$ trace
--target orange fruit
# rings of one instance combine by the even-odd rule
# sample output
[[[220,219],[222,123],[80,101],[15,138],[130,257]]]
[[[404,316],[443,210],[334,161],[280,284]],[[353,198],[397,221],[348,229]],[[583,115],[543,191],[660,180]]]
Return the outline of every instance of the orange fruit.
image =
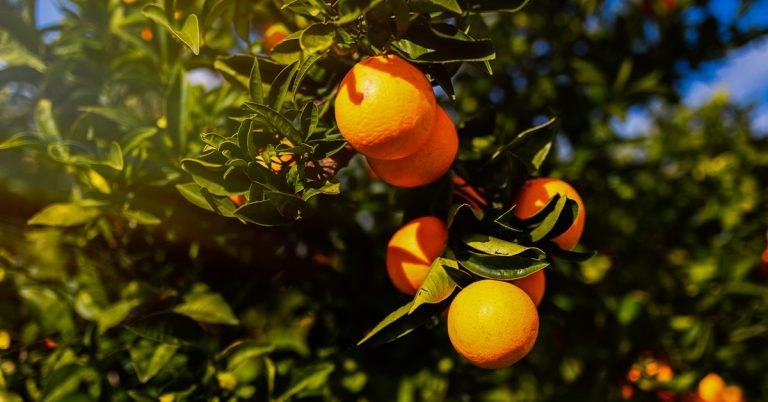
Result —
[[[698,385],[698,395],[701,400],[705,402],[720,402],[722,393],[725,388],[725,382],[718,374],[710,373],[701,380]]]
[[[153,32],[150,26],[144,26],[140,34],[141,39],[147,42],[148,42],[152,41],[153,37]]]
[[[626,400],[630,400],[634,394],[634,389],[632,385],[628,383],[626,383],[621,386],[621,393],[622,399]]]
[[[448,238],[448,229],[443,221],[433,216],[425,216],[410,221],[397,230],[389,242],[386,254],[387,273],[395,287],[405,294],[414,295],[421,285],[429,270],[431,263],[443,252],[444,244]]]
[[[516,195],[514,201],[516,205],[514,212],[517,217],[524,219],[531,217],[541,210],[556,193],[574,200],[578,206],[578,214],[571,227],[561,234],[552,240],[563,249],[569,250],[573,249],[578,242],[584,229],[585,219],[585,210],[583,202],[581,198],[574,188],[562,180],[550,178],[537,178],[526,181]]]
[[[641,375],[641,371],[639,365],[635,363],[631,367],[627,374],[627,378],[630,382],[634,383],[638,381],[640,379]]]
[[[545,290],[545,275],[543,270],[539,270],[532,274],[522,278],[513,281],[512,283],[520,288],[529,296],[536,306],[539,305],[543,297]]]
[[[368,162],[371,168],[381,179],[390,184],[400,187],[416,187],[425,185],[433,182],[442,176],[449,170],[458,151],[458,135],[450,118],[442,108],[438,107],[437,117],[428,141],[423,147],[405,158],[392,160],[382,160],[368,157]]]
[[[359,62],[344,77],[339,87],[335,102],[335,117],[340,132],[353,148],[368,157],[388,160],[405,158],[418,150],[428,141],[434,123],[437,106],[431,85],[422,72],[406,61],[395,55],[378,55]]]
[[[492,280],[481,280],[471,284],[460,291],[451,303],[447,323],[448,335],[455,350],[475,366],[490,369],[508,367],[523,358],[532,348],[538,335],[539,319],[536,307],[528,295],[518,287],[508,282]]]
[[[265,50],[270,51],[278,44],[284,40],[289,34],[289,30],[284,24],[280,23],[267,22],[263,27],[263,35],[262,33],[263,46]]]
[[[736,386],[727,386],[723,391],[721,395],[722,402],[743,402],[744,400],[742,391],[740,387]]]
[[[246,203],[246,199],[244,195],[238,194],[240,195],[231,195],[228,197],[230,201],[232,201],[238,208]]]
[[[655,378],[660,382],[669,382],[674,376],[674,372],[672,368],[666,362],[662,362],[659,367],[658,372]]]

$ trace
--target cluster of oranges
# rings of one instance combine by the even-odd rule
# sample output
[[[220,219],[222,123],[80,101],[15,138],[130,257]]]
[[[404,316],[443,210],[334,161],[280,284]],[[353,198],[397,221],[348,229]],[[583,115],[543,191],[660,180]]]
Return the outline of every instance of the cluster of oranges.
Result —
[[[500,368],[510,366],[522,358],[532,349],[538,334],[539,320],[537,308],[545,293],[545,273],[541,270],[525,277],[511,282],[486,279],[477,281],[463,288],[452,301],[447,313],[447,326],[449,338],[456,351],[473,364],[482,368]],[[448,229],[442,220],[433,216],[424,216],[405,223],[392,237],[387,248],[386,259],[387,273],[397,289],[409,295],[415,295],[425,278],[433,261],[440,256],[448,237]],[[582,233],[584,224],[584,212],[582,200],[573,188],[561,180],[546,178],[528,180],[515,197],[515,212],[520,219],[528,218],[540,210],[557,193],[577,201],[580,212],[570,228],[553,240],[562,247],[569,249],[574,247]],[[463,179],[455,176],[454,183],[464,187],[463,192],[478,206],[487,204],[475,190],[465,184]]]
[[[690,396],[687,402],[744,402],[743,392],[740,387],[732,385],[728,387],[724,381],[717,373],[710,373],[700,380],[696,393]]]
[[[418,187],[434,182],[448,171],[458,151],[458,135],[450,117],[437,103],[430,83],[421,71],[397,55],[388,54],[370,57],[354,65],[342,80],[334,103],[336,123],[342,135],[354,149],[366,157],[371,168],[385,182],[400,187]]]
[[[658,360],[651,356],[644,356],[631,366],[627,374],[627,382],[621,388],[622,399],[631,400],[634,394],[635,386],[648,390],[654,390],[659,401],[706,402],[744,402],[743,392],[740,387],[733,385],[727,386],[724,380],[716,373],[707,374],[699,382],[695,391],[682,394],[678,394],[667,388],[674,376],[674,372],[669,363],[663,360]]]

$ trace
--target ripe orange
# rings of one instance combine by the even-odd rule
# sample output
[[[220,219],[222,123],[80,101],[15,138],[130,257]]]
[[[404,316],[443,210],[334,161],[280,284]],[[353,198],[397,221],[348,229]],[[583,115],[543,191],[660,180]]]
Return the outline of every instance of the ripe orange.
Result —
[[[628,383],[626,383],[621,386],[621,390],[620,392],[623,400],[630,400],[634,394],[634,389],[632,385]]]
[[[289,34],[289,30],[285,25],[281,23],[267,22],[263,27],[263,32],[262,36],[263,42],[263,46],[266,51],[271,51],[274,47],[285,39]]]
[[[744,401],[742,389],[737,386],[727,386],[723,391],[721,395],[722,402],[742,402]]]
[[[514,202],[516,205],[514,212],[517,217],[524,219],[531,217],[541,210],[556,193],[574,200],[578,205],[578,214],[571,227],[563,233],[552,240],[562,248],[568,250],[573,249],[578,242],[584,229],[585,219],[585,210],[583,202],[581,198],[574,188],[562,180],[549,178],[537,178],[526,181],[515,197]]]
[[[456,156],[458,149],[458,136],[450,118],[442,108],[438,107],[436,120],[427,143],[420,149],[405,158],[393,160],[384,160],[368,158],[368,162],[372,169],[381,179],[390,184],[400,187],[416,187],[425,185],[433,182],[447,172]]]
[[[404,158],[419,150],[428,140],[434,123],[437,106],[431,85],[422,72],[397,55],[378,55],[359,62],[344,77],[339,87],[335,102],[335,117],[340,132],[353,148],[368,157],[388,160]]]
[[[387,247],[386,260],[387,272],[393,284],[402,292],[413,296],[421,285],[429,270],[431,264],[435,258],[439,257],[448,238],[448,229],[441,219],[431,216],[425,216],[410,221],[397,230],[391,239]]]
[[[239,194],[237,195],[231,195],[228,197],[230,201],[232,201],[238,208],[246,203],[246,199],[244,195]]]
[[[153,32],[150,26],[144,26],[140,34],[141,39],[145,41],[146,42],[151,42],[153,38]]]
[[[538,335],[539,319],[536,307],[528,296],[519,288],[508,282],[492,280],[481,280],[471,284],[460,291],[451,304],[447,324],[449,338],[456,351],[476,366],[490,369],[510,366],[525,356],[532,348]]]
[[[725,382],[718,374],[710,373],[701,380],[698,385],[698,395],[701,400],[705,402],[720,402],[722,393],[725,388]]]
[[[520,279],[514,280],[512,283],[520,288],[529,296],[536,306],[538,306],[543,298],[545,290],[545,275],[543,270],[539,270],[532,274]]]

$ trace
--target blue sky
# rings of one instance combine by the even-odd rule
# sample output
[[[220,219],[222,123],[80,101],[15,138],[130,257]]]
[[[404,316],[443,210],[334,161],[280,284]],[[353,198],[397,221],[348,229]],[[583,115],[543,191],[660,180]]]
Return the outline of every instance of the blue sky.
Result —
[[[725,59],[706,63],[694,71],[684,71],[686,78],[677,85],[687,105],[695,106],[705,102],[716,91],[727,91],[734,101],[744,105],[753,104],[758,108],[753,121],[753,127],[762,133],[768,133],[768,38],[732,51]],[[740,1],[730,0],[712,0],[706,9],[689,9],[684,16],[687,21],[694,22],[706,12],[710,12],[722,21],[731,22],[738,18],[738,24],[743,30],[754,26],[763,27],[768,26],[768,0],[755,0],[751,9],[742,17],[737,16]],[[650,126],[648,111],[644,108],[636,107],[630,111],[628,118],[622,122],[617,120],[611,123],[624,134],[630,136],[638,135],[648,130]],[[40,26],[53,24],[61,18],[61,14],[55,5],[61,0],[39,0],[37,19]],[[610,14],[621,12],[622,7],[627,7],[631,0],[606,0],[605,11]]]

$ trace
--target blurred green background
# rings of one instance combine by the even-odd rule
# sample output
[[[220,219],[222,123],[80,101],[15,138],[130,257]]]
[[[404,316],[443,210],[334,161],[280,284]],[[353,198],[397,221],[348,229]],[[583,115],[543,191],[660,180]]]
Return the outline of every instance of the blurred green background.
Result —
[[[712,73],[732,51],[765,42],[764,2],[736,1],[729,19],[717,2],[698,0],[659,1],[533,0],[515,13],[506,2],[439,1],[343,2],[331,5],[320,1],[209,1],[75,0],[57,3],[55,16],[33,0],[0,0],[0,401],[185,400],[534,401],[688,400],[702,377],[712,371],[743,390],[746,401],[768,401],[768,261],[761,264],[768,226],[768,130],[758,122],[766,107],[713,90],[691,102],[694,75]],[[547,293],[539,309],[542,327],[532,354],[511,368],[489,371],[472,367],[454,352],[440,319],[390,344],[356,347],[356,342],[382,318],[409,299],[390,285],[383,262],[387,240],[406,217],[450,200],[434,195],[449,179],[426,189],[398,190],[370,177],[358,155],[333,174],[342,191],[313,198],[313,213],[286,226],[266,227],[247,223],[197,207],[176,188],[196,175],[180,162],[205,151],[202,133],[234,133],[248,94],[235,53],[263,59],[262,78],[280,79],[262,44],[261,30],[266,22],[278,21],[294,32],[307,27],[298,14],[344,6],[362,16],[349,23],[352,32],[366,21],[371,42],[382,28],[372,21],[397,13],[399,4],[433,11],[429,16],[493,41],[492,76],[479,61],[425,66],[433,78],[451,78],[454,100],[439,86],[435,93],[458,127],[462,145],[454,168],[489,199],[503,203],[516,188],[505,170],[480,170],[490,154],[516,134],[556,116],[554,145],[539,174],[563,178],[581,192],[588,219],[580,250],[595,250],[598,255],[582,263],[557,260],[547,271]],[[343,74],[366,50],[348,54],[326,50],[310,78],[318,88],[293,88],[299,100],[322,100],[320,125],[332,131],[332,114],[324,107]],[[666,382],[647,372],[633,381],[627,376],[634,364],[645,367],[650,359],[668,364],[675,374]],[[199,19],[200,45],[183,43],[189,15]],[[743,74],[758,85],[768,74],[759,60]],[[502,11],[454,14],[443,9],[455,3],[467,11],[477,4]],[[181,13],[148,17],[148,4]],[[294,54],[276,47],[272,59]]]

